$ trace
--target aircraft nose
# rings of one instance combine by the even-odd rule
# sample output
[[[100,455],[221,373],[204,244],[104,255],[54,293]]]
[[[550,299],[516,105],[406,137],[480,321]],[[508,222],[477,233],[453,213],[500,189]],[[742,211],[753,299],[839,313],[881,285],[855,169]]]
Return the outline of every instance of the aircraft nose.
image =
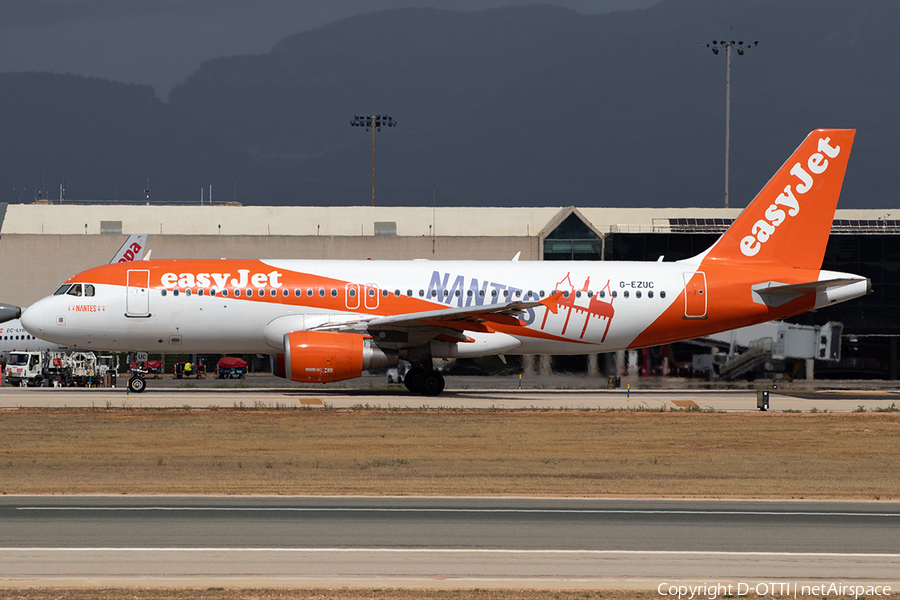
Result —
[[[43,337],[44,327],[44,311],[43,303],[39,301],[26,309],[21,317],[21,322],[23,326],[28,332],[37,337]]]

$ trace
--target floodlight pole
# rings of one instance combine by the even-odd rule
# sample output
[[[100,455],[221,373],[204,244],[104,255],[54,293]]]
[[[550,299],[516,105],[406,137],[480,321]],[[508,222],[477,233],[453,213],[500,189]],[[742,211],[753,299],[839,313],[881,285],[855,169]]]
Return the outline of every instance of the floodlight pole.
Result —
[[[372,134],[372,206],[375,207],[375,158],[376,136],[376,129],[374,125],[374,118],[371,124]]]
[[[744,51],[750,47],[749,43],[745,46],[742,41],[714,41],[706,46],[711,48],[714,54],[718,54],[721,47],[725,47],[726,61],[726,111],[725,146],[725,184],[724,207],[729,209],[729,169],[730,137],[730,81],[732,48],[736,47],[739,55],[743,55]],[[758,46],[758,40],[752,44]]]
[[[732,43],[726,46],[726,120],[725,152],[725,184],[724,207],[729,209],[729,173],[730,133],[730,82],[731,60],[731,55]]]
[[[398,123],[393,119],[392,115],[355,115],[350,126],[365,127],[367,132],[371,127],[372,133],[372,206],[375,207],[375,159],[376,137],[376,130],[379,132],[382,126],[393,127]]]

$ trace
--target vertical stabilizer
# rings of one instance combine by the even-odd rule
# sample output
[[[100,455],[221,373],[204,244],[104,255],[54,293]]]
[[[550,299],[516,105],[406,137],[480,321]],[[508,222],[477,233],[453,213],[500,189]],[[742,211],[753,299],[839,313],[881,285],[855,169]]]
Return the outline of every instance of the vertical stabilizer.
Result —
[[[812,132],[735,221],[727,231],[704,256],[704,261],[753,262],[792,266],[797,268],[820,269],[856,130],[821,129]]]

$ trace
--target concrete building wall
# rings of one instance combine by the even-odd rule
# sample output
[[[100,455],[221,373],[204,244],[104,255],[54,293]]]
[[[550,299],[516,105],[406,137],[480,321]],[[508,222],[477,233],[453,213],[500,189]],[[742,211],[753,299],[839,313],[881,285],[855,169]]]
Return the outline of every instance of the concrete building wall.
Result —
[[[103,223],[120,223],[122,234],[139,233],[170,235],[206,235],[375,236],[375,223],[394,223],[396,235],[401,237],[438,236],[482,237],[535,236],[563,207],[537,208],[469,207],[312,207],[121,205],[9,204],[6,210],[0,234],[99,234]]]
[[[153,259],[190,258],[351,259],[396,260],[412,259],[457,260],[510,260],[521,251],[520,260],[540,260],[540,243],[537,237],[487,237],[335,236],[209,236],[151,235],[146,246]],[[51,293],[65,280],[81,271],[108,262],[128,236],[121,235],[16,235],[3,234],[0,238],[0,302],[26,306]]]

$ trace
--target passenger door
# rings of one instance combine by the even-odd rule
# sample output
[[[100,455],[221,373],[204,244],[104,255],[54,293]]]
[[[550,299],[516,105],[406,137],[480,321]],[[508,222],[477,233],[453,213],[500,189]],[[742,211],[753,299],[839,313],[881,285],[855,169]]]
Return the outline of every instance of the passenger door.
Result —
[[[149,302],[149,270],[127,270],[127,276],[126,299],[126,317],[150,317]]]

